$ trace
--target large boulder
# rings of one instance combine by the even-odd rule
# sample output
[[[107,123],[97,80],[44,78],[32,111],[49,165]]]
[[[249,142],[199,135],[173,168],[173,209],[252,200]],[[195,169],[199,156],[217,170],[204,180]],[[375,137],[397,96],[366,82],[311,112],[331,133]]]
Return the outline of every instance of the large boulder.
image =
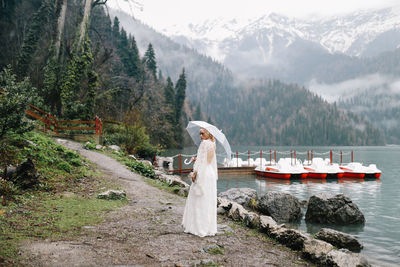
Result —
[[[39,184],[40,182],[40,177],[38,173],[32,160],[28,158],[27,161],[24,162],[15,169],[11,169],[7,170],[6,179],[11,181],[18,186],[23,189],[28,189],[33,187]]]
[[[335,195],[326,193],[321,193],[310,197],[308,204],[305,218],[306,222],[346,225],[353,224],[361,224],[365,223],[365,218],[357,206],[357,205],[352,202],[350,198],[342,194]]]
[[[265,215],[271,216],[275,221],[282,222],[294,222],[298,221],[302,218],[303,214],[301,208],[300,201],[295,197],[287,193],[277,192],[267,192],[258,199],[257,204],[258,210]]]
[[[317,263],[324,262],[328,253],[334,249],[332,245],[331,244],[317,239],[311,238],[307,238],[304,242],[302,253],[303,257],[312,261],[313,262]]]
[[[251,207],[252,209],[252,198],[254,202],[257,198],[257,191],[253,189],[249,188],[232,188],[224,192],[219,193],[218,196],[235,202],[246,207]]]
[[[371,266],[366,259],[359,254],[357,253],[353,253],[345,249],[340,249],[338,250],[331,250],[326,256],[324,261],[318,263],[319,266],[327,266],[348,267],[369,267]]]
[[[326,228],[322,228],[316,235],[316,238],[327,242],[333,245],[338,248],[345,248],[351,251],[356,252],[360,252],[363,247],[361,243],[353,236],[352,235],[341,232],[331,229]]]

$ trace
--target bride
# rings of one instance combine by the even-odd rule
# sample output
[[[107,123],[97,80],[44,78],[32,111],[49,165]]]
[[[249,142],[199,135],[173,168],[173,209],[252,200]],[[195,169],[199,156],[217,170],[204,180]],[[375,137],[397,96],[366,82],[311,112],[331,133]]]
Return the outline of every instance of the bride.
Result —
[[[190,188],[185,207],[182,223],[184,228],[184,232],[193,234],[201,237],[208,236],[214,236],[217,232],[217,178],[218,180],[217,166],[215,150],[216,150],[215,138],[205,128],[200,128],[200,132],[201,142],[197,154],[197,158],[191,158],[195,162],[193,167],[192,184]]]

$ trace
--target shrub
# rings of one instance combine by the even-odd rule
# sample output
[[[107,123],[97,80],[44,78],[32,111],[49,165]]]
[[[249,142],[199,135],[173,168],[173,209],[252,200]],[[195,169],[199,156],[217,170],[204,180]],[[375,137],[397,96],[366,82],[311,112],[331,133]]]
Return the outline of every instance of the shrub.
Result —
[[[146,132],[146,128],[139,123],[134,123],[133,125],[115,124],[106,123],[104,128],[104,132],[105,144],[109,145],[114,144],[122,147],[126,152],[130,154],[134,154],[142,158],[152,159],[156,155],[158,151],[157,147],[153,146],[150,142],[150,137]]]
[[[35,88],[31,86],[28,78],[24,79],[23,81],[17,82],[16,77],[11,71],[10,67],[3,70],[0,74],[0,86],[5,92],[0,97],[0,139],[12,132],[21,134],[32,129],[32,125],[25,118],[25,113],[27,103],[33,104],[37,102],[38,100]]]
[[[71,165],[66,162],[60,162],[57,166],[58,169],[63,170],[69,173],[71,172]]]
[[[150,166],[138,161],[126,161],[125,164],[133,170],[146,177],[153,178],[154,178],[155,174],[154,169]]]
[[[83,146],[85,149],[92,150],[96,150],[96,148],[97,144],[92,140],[90,140]]]

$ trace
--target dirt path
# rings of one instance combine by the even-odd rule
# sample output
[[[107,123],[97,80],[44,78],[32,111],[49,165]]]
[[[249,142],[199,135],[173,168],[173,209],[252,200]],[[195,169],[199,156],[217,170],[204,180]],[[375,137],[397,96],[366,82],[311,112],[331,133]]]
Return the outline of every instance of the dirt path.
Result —
[[[25,263],[31,266],[147,266],[198,266],[202,264],[210,266],[310,266],[295,253],[253,231],[236,224],[224,216],[219,216],[218,221],[220,233],[213,237],[200,238],[189,234],[185,234],[180,224],[185,202],[185,198],[165,192],[147,184],[140,175],[133,173],[115,160],[99,153],[82,149],[81,144],[63,140],[61,144],[75,150],[88,159],[98,165],[99,170],[106,174],[112,179],[118,179],[126,191],[129,199],[129,204],[106,215],[106,222],[99,225],[85,227],[83,234],[78,239],[53,242],[49,241],[34,242],[24,245],[23,252]],[[205,252],[210,247],[216,249]]]

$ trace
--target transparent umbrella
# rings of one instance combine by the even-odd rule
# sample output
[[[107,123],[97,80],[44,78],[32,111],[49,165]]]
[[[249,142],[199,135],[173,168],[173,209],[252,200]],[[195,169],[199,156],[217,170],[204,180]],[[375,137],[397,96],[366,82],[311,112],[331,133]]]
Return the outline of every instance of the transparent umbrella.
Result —
[[[203,121],[189,121],[188,125],[187,125],[186,129],[194,142],[197,146],[200,144],[201,140],[199,133],[200,132],[200,128],[204,128],[214,136],[217,142],[216,141],[217,149],[217,156],[219,155],[219,151],[223,153],[223,157],[229,161],[230,161],[231,157],[231,148],[227,139],[225,135],[216,127],[215,126]]]

